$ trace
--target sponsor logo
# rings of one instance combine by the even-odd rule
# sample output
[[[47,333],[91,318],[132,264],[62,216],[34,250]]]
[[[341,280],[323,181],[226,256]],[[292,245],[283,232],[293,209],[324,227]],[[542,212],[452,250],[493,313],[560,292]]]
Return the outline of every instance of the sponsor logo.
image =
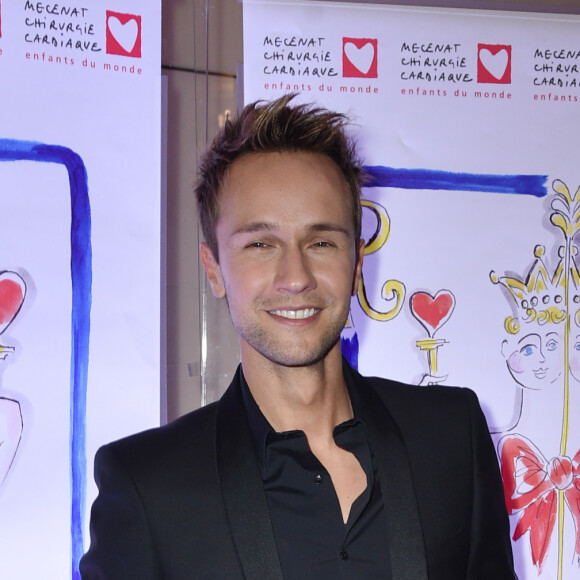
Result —
[[[477,83],[511,84],[511,45],[502,45],[478,44],[477,73]]]
[[[107,10],[106,15],[106,53],[116,55],[141,58],[141,16],[132,14],[119,13]]]
[[[357,38],[343,37],[343,49],[342,53],[343,69],[343,77],[366,78],[378,78],[378,40],[369,38]]]

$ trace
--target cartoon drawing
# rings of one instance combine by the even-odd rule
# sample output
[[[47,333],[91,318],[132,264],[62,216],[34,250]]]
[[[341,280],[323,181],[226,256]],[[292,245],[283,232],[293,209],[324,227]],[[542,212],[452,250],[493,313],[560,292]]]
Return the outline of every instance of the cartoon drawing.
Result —
[[[525,279],[514,276],[499,276],[494,272],[489,273],[491,280],[505,289],[514,313],[506,318],[504,326],[508,336],[503,342],[502,351],[510,374],[517,386],[513,415],[508,425],[494,431],[507,433],[497,443],[508,511],[515,519],[514,542],[528,535],[532,562],[540,576],[550,554],[553,537],[557,537],[556,567],[558,580],[564,579],[564,564],[571,562],[578,573],[580,557],[580,450],[573,455],[568,454],[570,438],[575,417],[570,412],[578,390],[578,371],[580,367],[579,334],[580,274],[576,262],[578,249],[574,244],[574,237],[580,229],[580,187],[573,196],[560,179],[553,182],[554,197],[551,206],[550,222],[563,233],[564,243],[558,249],[558,262],[551,275],[545,264],[545,248],[537,245],[534,251],[535,260]],[[572,555],[564,555],[566,541],[573,532]],[[553,417],[561,417],[561,423],[554,422]]]
[[[572,515],[577,538],[575,549],[576,555],[580,554],[580,539],[578,533],[580,518],[580,451],[572,458],[562,455],[547,459],[531,440],[522,435],[509,435],[500,440],[500,454],[507,508],[509,512],[519,516],[513,537],[517,541],[528,531],[533,564],[541,571],[552,537],[556,521],[563,522],[563,510],[564,504]],[[558,530],[560,561],[558,578],[562,578],[562,559],[561,549],[563,528],[559,523]]]
[[[378,165],[364,167],[367,188],[395,188],[413,190],[426,190],[471,191],[495,193],[518,194],[524,192],[527,196],[544,197],[547,193],[545,184],[547,179],[546,175],[508,175],[474,174],[425,169],[414,169],[396,168]],[[400,280],[387,280],[383,285],[381,291],[382,298],[393,306],[385,312],[372,305],[367,294],[363,269],[357,296],[358,301],[365,315],[376,322],[386,322],[396,317],[402,309],[406,292],[405,285]],[[370,255],[382,249],[390,235],[390,218],[385,208],[374,200],[362,199],[362,208],[371,211],[376,221],[375,229],[365,244],[364,256]],[[344,355],[354,368],[358,368],[358,336],[354,327],[351,315],[341,338],[341,346]],[[436,376],[437,358],[437,349],[445,342],[437,342],[430,333],[428,340],[420,345],[416,345],[428,352],[429,371],[424,377],[423,381],[434,383],[443,381],[446,377]],[[439,321],[438,328],[447,321],[453,310],[455,302],[454,297],[449,291],[452,301],[445,316]],[[440,298],[436,295],[437,308],[441,307],[449,298]]]
[[[400,311],[402,307],[405,295],[405,287],[402,282],[395,280],[388,280],[384,283],[381,293],[384,300],[388,302],[395,301],[391,309],[385,312],[375,309],[368,300],[365,285],[363,272],[360,279],[357,297],[362,308],[366,315],[374,320],[382,322],[388,321],[394,318]],[[377,221],[375,231],[365,245],[364,255],[366,256],[374,253],[378,251],[384,246],[388,239],[390,234],[390,220],[385,208],[378,203],[368,200],[362,200],[362,207],[370,210],[375,216]]]
[[[562,249],[559,263],[551,277],[544,262],[545,248],[537,245],[534,251],[535,260],[524,281],[516,277],[498,277],[494,270],[489,274],[492,283],[501,285],[506,289],[514,311],[514,316],[508,316],[503,324],[508,336],[503,340],[501,349],[509,371],[517,386],[512,416],[506,426],[490,428],[493,434],[513,430],[520,421],[525,391],[538,391],[549,388],[562,379],[564,365],[563,350],[563,342],[564,322],[566,318],[564,297],[565,281]]]
[[[17,273],[9,271],[0,271],[0,337],[13,321],[17,315],[24,301],[26,293],[26,286],[24,281]],[[9,353],[14,351],[13,347],[0,344],[0,359],[4,359]]]
[[[428,372],[423,377],[419,384],[436,384],[445,381],[448,375],[437,376],[438,368],[437,357],[438,349],[449,341],[434,338],[435,333],[448,321],[455,307],[455,297],[449,290],[440,290],[433,296],[423,291],[418,291],[412,294],[409,300],[409,306],[411,314],[421,324],[428,334],[428,338],[416,341],[417,348],[427,353],[428,365]]]
[[[0,391],[0,485],[1,487],[12,465],[20,443],[23,425],[20,403],[16,400],[2,396]],[[17,316],[25,299],[26,291],[26,285],[24,281],[16,272],[2,271],[0,275],[0,337],[4,333]],[[0,344],[0,360],[4,360],[9,354],[14,352],[14,347]]]
[[[23,422],[19,401],[4,397],[0,397],[0,485],[1,487],[12,465],[19,446],[23,427]]]
[[[70,393],[69,428],[70,484],[70,529],[71,539],[70,562],[71,578],[80,579],[78,564],[84,550],[86,471],[85,441],[86,437],[86,404],[89,352],[92,270],[91,220],[87,173],[82,158],[69,148],[35,142],[0,138],[0,162],[10,162],[27,161],[60,165],[67,170],[71,213],[70,238],[70,282],[72,303],[70,325],[70,385],[63,385]],[[20,412],[18,402],[4,398],[0,403],[6,439],[14,440],[18,422],[15,412]],[[7,288],[0,277],[0,299]],[[7,320],[7,315],[0,308],[0,320]]]
[[[570,375],[578,384],[580,381],[580,323],[578,320],[578,312],[572,323],[575,328],[573,329],[570,343],[569,366]]]
[[[381,293],[383,299],[389,303],[395,302],[388,311],[381,311],[372,306],[367,296],[363,271],[359,284],[357,295],[358,301],[365,314],[375,321],[384,322],[391,320],[401,311],[405,295],[405,287],[402,282],[395,280],[387,280],[383,285]],[[386,209],[378,203],[368,200],[361,200],[361,206],[371,211],[376,220],[376,225],[374,231],[365,244],[364,255],[370,255],[380,250],[388,240],[390,233],[390,220]],[[359,342],[357,333],[355,329],[351,313],[341,334],[341,350],[343,355],[352,367],[358,371]]]

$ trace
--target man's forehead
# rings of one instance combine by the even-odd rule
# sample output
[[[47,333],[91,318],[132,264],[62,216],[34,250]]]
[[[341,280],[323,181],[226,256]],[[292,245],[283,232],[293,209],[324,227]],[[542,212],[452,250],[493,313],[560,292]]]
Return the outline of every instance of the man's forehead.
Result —
[[[269,197],[275,197],[284,192],[288,201],[304,192],[313,197],[305,200],[309,206],[315,202],[317,193],[326,195],[327,203],[334,204],[335,199],[337,207],[346,204],[350,208],[352,203],[348,182],[334,161],[325,155],[313,152],[270,152],[247,154],[235,161],[224,175],[218,194],[218,207],[222,206],[225,200],[243,203],[247,199],[251,201],[262,195],[262,202],[267,202]]]
[[[348,182],[340,167],[332,158],[325,154],[318,152],[297,150],[299,151],[276,151],[254,152],[244,154],[233,162],[224,174],[219,192],[220,196],[233,185],[238,185],[241,179],[247,180],[247,173],[253,174],[249,167],[257,165],[266,170],[279,167],[282,162],[304,161],[316,168],[322,173],[327,173],[329,169],[334,174],[333,177],[337,177],[340,184],[340,189],[349,190]]]

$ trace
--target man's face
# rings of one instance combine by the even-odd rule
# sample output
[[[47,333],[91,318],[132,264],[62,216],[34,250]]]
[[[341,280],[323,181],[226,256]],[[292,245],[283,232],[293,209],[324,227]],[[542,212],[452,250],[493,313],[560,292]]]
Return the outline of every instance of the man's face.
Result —
[[[527,388],[536,390],[548,388],[559,379],[563,371],[564,359],[561,335],[551,326],[539,326],[531,328],[535,331],[520,337],[516,336],[510,341],[504,341],[502,349],[512,376],[518,383]]]
[[[307,366],[322,360],[331,349],[340,349],[339,337],[348,315],[351,295],[356,291],[362,265],[363,243],[356,247],[352,212],[349,207],[347,186],[339,170],[332,160],[320,154],[296,152],[253,154],[243,157],[231,167],[220,197],[220,212],[216,230],[219,250],[219,266],[206,245],[202,247],[202,260],[216,297],[226,297],[233,323],[240,336],[242,361],[267,359],[282,366]]]

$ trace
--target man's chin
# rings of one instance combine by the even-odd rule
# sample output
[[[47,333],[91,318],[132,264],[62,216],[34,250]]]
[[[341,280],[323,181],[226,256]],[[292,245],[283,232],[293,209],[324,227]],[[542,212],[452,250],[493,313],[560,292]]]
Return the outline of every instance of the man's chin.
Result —
[[[256,352],[273,364],[289,368],[313,367],[323,362],[334,347],[340,346],[339,337],[334,343],[322,345],[316,348],[305,346],[298,348],[294,345],[285,345],[281,344],[274,348],[259,348],[253,347]]]

